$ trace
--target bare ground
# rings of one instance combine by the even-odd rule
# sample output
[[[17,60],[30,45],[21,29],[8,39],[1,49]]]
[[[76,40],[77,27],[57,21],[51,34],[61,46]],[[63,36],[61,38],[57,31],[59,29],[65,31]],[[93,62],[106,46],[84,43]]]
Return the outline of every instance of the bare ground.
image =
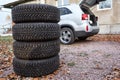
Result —
[[[58,71],[54,72],[54,74],[50,74],[50,75],[37,78],[27,78],[19,76],[17,76],[14,72],[12,68],[12,64],[11,60],[13,57],[13,53],[8,50],[7,52],[6,48],[5,51],[3,51],[5,55],[6,56],[4,56],[2,52],[2,54],[0,54],[1,59],[0,63],[1,61],[0,65],[2,65],[4,66],[0,68],[0,78],[7,78],[10,80],[19,80],[17,79],[26,80],[120,80],[120,46],[120,42],[106,41],[96,41],[88,40],[84,41],[76,41],[74,44],[70,45],[61,45],[60,57],[61,63],[60,67]],[[2,61],[2,57],[4,59],[4,57],[6,58],[6,62],[5,64],[5,60]],[[9,45],[8,49],[11,47]],[[117,74],[112,74],[114,72]],[[6,57],[7,55],[8,57],[7,59]],[[3,50],[5,50],[4,49],[0,49]],[[8,51],[10,53],[7,53]],[[7,63],[7,68],[6,66]],[[107,79],[110,78],[112,79]],[[116,75],[116,79],[115,77]]]
[[[63,59],[67,66],[69,70],[69,75],[65,75],[61,77],[61,78],[65,77],[64,78],[63,80],[103,80],[107,74],[108,74],[113,70],[111,69],[118,67],[116,68],[120,68],[120,43],[118,42],[102,41],[104,42],[100,41],[85,41],[81,42],[76,42],[75,44],[71,45],[67,46],[69,45],[63,45],[61,46],[61,50],[60,55],[62,60]]]

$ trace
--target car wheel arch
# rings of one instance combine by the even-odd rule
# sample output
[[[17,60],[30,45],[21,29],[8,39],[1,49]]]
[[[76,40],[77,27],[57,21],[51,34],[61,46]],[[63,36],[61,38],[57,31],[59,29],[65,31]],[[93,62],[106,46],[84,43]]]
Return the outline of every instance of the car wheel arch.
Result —
[[[70,42],[66,43],[65,41],[64,43],[64,39],[63,41],[61,37],[60,38],[61,43],[66,44],[64,45],[68,44],[72,44],[75,40],[76,36],[75,35],[74,29],[72,27],[68,26],[63,26],[62,25],[61,30],[60,32],[65,31],[63,30],[67,30],[71,35],[72,36]],[[62,33],[60,33],[60,34],[61,34]],[[67,33],[66,32],[66,34],[67,34]],[[68,40],[68,37],[67,38]]]
[[[61,28],[59,29],[68,28],[70,28],[73,32],[75,36],[75,30],[72,25],[61,25]]]

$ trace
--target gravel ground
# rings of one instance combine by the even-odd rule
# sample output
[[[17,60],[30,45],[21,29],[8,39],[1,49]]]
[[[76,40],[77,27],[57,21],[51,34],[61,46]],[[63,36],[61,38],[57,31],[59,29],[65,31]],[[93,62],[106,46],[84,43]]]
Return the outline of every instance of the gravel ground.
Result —
[[[105,76],[112,72],[113,68],[120,68],[120,42],[104,41],[95,41],[88,40],[84,41],[76,41],[74,44],[70,45],[61,45],[60,57],[61,61],[60,69],[53,74],[51,74],[45,77],[46,76],[42,77],[33,79],[34,78],[25,78],[18,76],[15,75],[12,69],[12,65],[4,70],[5,71],[1,74],[0,75],[1,79],[3,77],[8,77],[8,75],[12,74],[12,78],[14,78],[10,80],[17,80],[17,78],[21,78],[21,80],[104,80]],[[120,80],[120,76],[119,74],[119,79],[115,79],[117,80]],[[108,80],[107,78],[106,80]],[[110,80],[112,80],[111,78]]]
[[[61,60],[63,60],[64,61],[66,66],[67,66],[68,74],[60,75],[56,75],[57,78],[58,76],[60,80],[103,80],[106,75],[110,73],[112,69],[116,67],[119,68],[120,68],[120,43],[118,42],[102,41],[104,42],[100,41],[99,42],[97,41],[83,41],[81,42],[79,41],[71,45],[61,45],[61,53],[60,51]],[[67,68],[62,68],[65,69]]]

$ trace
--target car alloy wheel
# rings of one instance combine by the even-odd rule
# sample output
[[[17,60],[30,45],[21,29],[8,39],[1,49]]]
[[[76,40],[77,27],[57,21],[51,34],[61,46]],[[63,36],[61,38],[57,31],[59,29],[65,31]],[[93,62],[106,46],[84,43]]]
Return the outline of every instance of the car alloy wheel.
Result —
[[[74,35],[72,30],[69,28],[63,28],[60,32],[60,39],[61,43],[65,44],[69,44],[73,43],[75,39],[74,40]]]

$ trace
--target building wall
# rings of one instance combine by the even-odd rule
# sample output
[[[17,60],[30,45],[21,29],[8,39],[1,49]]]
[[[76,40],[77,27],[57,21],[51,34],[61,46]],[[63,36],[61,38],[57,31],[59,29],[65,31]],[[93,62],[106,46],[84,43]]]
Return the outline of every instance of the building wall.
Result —
[[[103,10],[99,10],[98,11],[97,6],[91,8],[93,12],[94,12],[97,17],[98,15],[99,21],[98,21],[100,29],[99,35],[100,34],[120,34],[120,0],[113,0],[112,3],[112,8],[111,9]],[[58,5],[58,0],[49,0],[45,0],[46,5],[47,4],[54,5],[54,6]],[[69,4],[70,4],[74,3],[79,4],[80,0],[69,0]],[[42,1],[40,0],[36,0],[37,4],[38,2],[38,1]],[[59,1],[63,1],[61,0],[59,0]],[[39,2],[39,4],[40,3],[42,2]]]
[[[77,4],[81,1],[79,0],[69,0],[70,3],[75,3]]]
[[[110,24],[108,25],[113,24],[120,23],[120,18],[119,20],[120,14],[119,15],[120,11],[120,8],[119,10],[120,6],[120,0],[114,0],[112,4],[112,9],[100,10],[98,10],[96,6],[93,10],[93,11],[99,18],[99,24],[105,24],[107,25]],[[119,2],[119,3],[118,4],[118,2]]]
[[[45,3],[48,4],[56,6],[56,0],[46,0]]]
[[[62,2],[62,0],[35,0],[27,3],[41,3],[50,4],[51,5],[58,6],[58,1]],[[70,4],[75,3],[77,4],[81,1],[79,0],[70,0],[66,1],[68,0],[63,0],[63,4],[64,2],[63,6],[64,4]],[[67,2],[68,3],[66,3],[66,2]]]
[[[112,3],[112,8],[110,9],[102,10],[98,10],[97,7],[93,7],[95,8],[92,10],[95,14],[96,15],[97,15],[99,19],[98,23],[99,21],[100,26],[100,30],[99,34],[120,34],[120,8],[119,10],[120,6],[120,0],[113,0]]]
[[[116,23],[116,24],[120,24],[120,0],[116,0],[115,2],[114,0],[114,12],[113,13],[114,19]]]

